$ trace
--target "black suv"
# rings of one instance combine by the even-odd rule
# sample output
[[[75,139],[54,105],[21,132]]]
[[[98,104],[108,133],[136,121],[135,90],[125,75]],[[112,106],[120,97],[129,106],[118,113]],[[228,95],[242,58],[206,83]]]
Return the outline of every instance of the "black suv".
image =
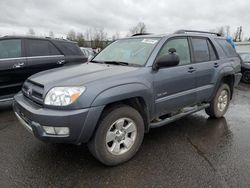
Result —
[[[87,61],[87,58],[85,57],[76,43],[70,41],[59,39],[44,38],[21,36],[6,36],[0,38],[0,102],[11,100],[15,93],[16,93],[20,90],[23,83],[27,78],[35,73],[45,70],[53,68],[59,67],[65,64],[69,64],[82,63]]]

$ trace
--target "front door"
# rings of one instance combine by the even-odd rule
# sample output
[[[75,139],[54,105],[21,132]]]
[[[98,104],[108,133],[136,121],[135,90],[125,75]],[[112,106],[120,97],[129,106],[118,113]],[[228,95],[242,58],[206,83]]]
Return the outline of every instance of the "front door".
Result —
[[[195,89],[196,85],[195,86],[196,76],[196,68],[195,64],[192,64],[191,61],[189,45],[188,39],[185,37],[179,37],[177,38],[173,38],[168,40],[164,45],[160,51],[157,57],[158,58],[163,55],[167,53],[170,48],[175,48],[176,52],[180,59],[180,62],[178,66],[166,68],[161,68],[154,73],[154,87],[155,101],[156,105],[155,107],[156,115],[158,116],[166,114],[182,108],[196,103],[196,93]]]

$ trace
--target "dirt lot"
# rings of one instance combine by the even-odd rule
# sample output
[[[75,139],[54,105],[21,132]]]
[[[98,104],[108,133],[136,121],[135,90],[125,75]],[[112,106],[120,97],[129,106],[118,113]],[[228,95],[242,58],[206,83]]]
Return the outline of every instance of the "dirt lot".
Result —
[[[208,119],[204,112],[200,112],[161,128],[151,130],[145,137],[142,147],[136,156],[130,161],[120,166],[111,168],[104,166],[94,159],[88,151],[85,145],[80,146],[68,145],[46,144],[36,139],[18,123],[11,109],[8,104],[1,106],[0,112],[0,187],[87,187],[99,187],[103,186],[110,187],[138,187],[151,186],[192,187],[250,187],[250,86],[241,84],[236,90],[231,106],[225,118],[216,120]]]

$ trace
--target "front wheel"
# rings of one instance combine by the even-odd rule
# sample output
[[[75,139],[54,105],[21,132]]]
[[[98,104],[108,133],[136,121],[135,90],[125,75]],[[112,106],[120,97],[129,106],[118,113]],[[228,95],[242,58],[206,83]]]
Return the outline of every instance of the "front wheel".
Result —
[[[92,154],[100,161],[104,164],[110,166],[117,165],[126,161],[133,157],[138,150],[142,142],[144,135],[144,123],[142,118],[139,112],[133,108],[128,106],[122,105],[124,106],[116,106],[104,112],[94,136],[88,144],[89,149]]]
[[[207,114],[211,117],[215,118],[219,118],[223,117],[225,113],[226,113],[229,106],[230,101],[231,91],[228,85],[226,84],[222,84],[217,91],[215,96],[211,102],[209,107],[206,109],[205,110]]]

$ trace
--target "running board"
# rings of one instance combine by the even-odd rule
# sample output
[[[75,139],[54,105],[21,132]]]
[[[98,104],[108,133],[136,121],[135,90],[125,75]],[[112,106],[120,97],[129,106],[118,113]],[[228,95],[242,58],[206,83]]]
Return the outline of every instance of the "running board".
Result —
[[[0,102],[4,102],[13,101],[14,98],[12,97],[13,98],[0,99]]]
[[[158,122],[150,123],[149,127],[152,128],[156,128],[160,127],[177,120],[183,117],[193,113],[197,112],[210,106],[209,104],[202,104],[202,105],[191,107],[191,109],[187,111],[186,111],[184,107],[184,112],[178,114],[164,119],[163,120]]]

